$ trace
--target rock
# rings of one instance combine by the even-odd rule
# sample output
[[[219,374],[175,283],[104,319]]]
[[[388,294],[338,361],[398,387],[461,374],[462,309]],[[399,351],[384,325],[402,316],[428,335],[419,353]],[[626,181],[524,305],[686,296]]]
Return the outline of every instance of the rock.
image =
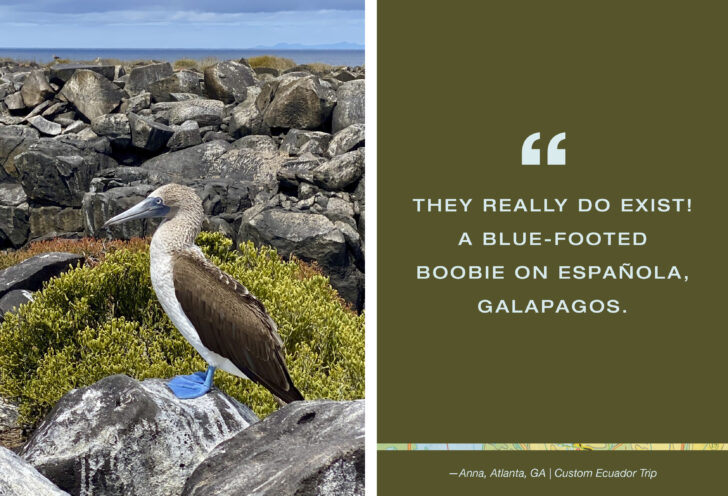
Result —
[[[68,493],[61,490],[41,474],[30,464],[11,451],[3,447],[0,447],[0,493],[4,496],[68,496]]]
[[[12,290],[23,289],[33,292],[41,289],[43,282],[62,273],[83,260],[83,256],[71,253],[49,252],[29,258],[15,265],[0,271],[0,297]]]
[[[246,148],[273,153],[278,151],[278,145],[272,137],[265,135],[250,135],[239,139],[232,143],[233,147],[238,148]]]
[[[17,125],[0,126],[0,167],[0,180],[5,181],[10,177],[17,177],[18,175],[15,164],[15,160],[17,156],[27,150],[30,145],[38,141],[39,135],[37,130],[29,127]]]
[[[333,78],[334,78],[342,82],[346,82],[351,81],[357,79],[357,76],[353,73],[347,70],[341,70],[337,71],[332,74]]]
[[[43,111],[41,115],[44,117],[50,118],[65,111],[67,107],[67,103],[63,102],[56,102]]]
[[[218,159],[232,148],[228,143],[220,141],[212,141],[214,142],[205,143],[178,151],[166,153],[153,158],[144,163],[144,168],[150,170],[162,172],[170,175],[170,177],[189,178],[205,177],[213,168],[217,166]]]
[[[353,124],[363,124],[365,121],[365,80],[355,80],[346,82],[340,86],[336,93],[337,104],[333,111],[332,132],[336,133],[341,130]]]
[[[150,151],[156,151],[164,147],[174,133],[173,129],[167,126],[154,121],[148,118],[139,116],[133,113],[129,113],[128,117],[131,130],[131,138],[133,146]]]
[[[294,255],[306,261],[316,261],[321,265],[327,267],[340,267],[348,264],[346,245],[346,241],[343,235],[325,215],[289,211],[277,208],[271,209],[266,209],[256,206],[244,212],[240,232],[238,236],[238,240],[252,240],[257,246],[265,244],[275,247],[280,255],[285,258]]]
[[[246,99],[234,108],[232,112],[228,130],[231,136],[236,137],[241,137],[252,134],[268,134],[270,130],[264,123],[262,114],[257,106],[256,101],[261,91],[259,87],[249,87]]]
[[[327,156],[332,157],[345,153],[365,145],[365,124],[361,123],[362,124],[353,124],[341,130],[334,135],[329,144],[326,153]]]
[[[170,97],[171,101],[177,102],[184,101],[201,98],[201,96],[195,93],[185,93],[171,92]]]
[[[198,95],[202,94],[199,75],[195,72],[186,70],[182,70],[162,79],[155,81],[148,86],[153,101],[157,102],[176,101],[171,97],[171,93],[190,93]]]
[[[135,67],[131,71],[124,89],[132,96],[136,95],[143,91],[150,91],[150,86],[155,82],[173,75],[174,73],[172,66],[166,62],[164,63],[158,63]]]
[[[188,476],[213,448],[257,421],[257,417],[246,407],[215,389],[198,399],[178,400],[167,387],[166,380],[152,379],[139,382],[121,374],[105,378],[91,386],[71,391],[60,400],[35,432],[20,454],[37,469],[62,489],[75,494],[178,496]]]
[[[364,170],[364,155],[361,149],[337,156],[313,169],[312,173],[313,183],[323,188],[330,190],[343,190],[355,184],[362,177]]]
[[[98,65],[76,64],[58,64],[50,67],[50,80],[61,85],[65,84],[73,75],[78,69],[94,71],[104,77],[110,81],[114,81],[115,71],[115,66],[111,65]]]
[[[4,314],[8,312],[15,312],[21,306],[33,300],[32,293],[26,290],[13,290],[10,291],[0,298],[0,322],[4,321]],[[2,404],[0,404],[0,417],[2,417]],[[0,425],[0,432],[2,429],[2,425]]]
[[[329,144],[332,138],[330,134],[319,131],[308,131],[296,129],[291,129],[286,135],[280,147],[281,151],[289,153],[291,155],[299,155],[308,152],[317,155],[323,155]]]
[[[221,131],[209,131],[204,134],[202,140],[204,143],[219,140],[230,142],[234,141],[234,139],[226,133]]]
[[[51,102],[46,100],[47,101],[43,101],[34,107],[31,111],[31,112],[26,115],[25,120],[28,121],[33,117],[40,114],[42,112],[48,107],[51,105]]]
[[[318,78],[314,76],[295,77],[289,74],[267,83],[258,99],[257,104],[259,108],[264,107],[263,116],[264,123],[271,128],[319,129],[330,125],[331,115],[336,102],[336,93]],[[270,97],[270,104],[265,102]]]
[[[9,402],[0,396],[0,435],[18,427],[19,409],[17,405]],[[15,290],[18,291],[25,291],[23,290]],[[14,291],[10,293],[16,292]]]
[[[108,141],[99,142],[94,140],[65,142],[44,138],[30,145],[28,149],[16,157],[15,162],[21,184],[29,198],[41,202],[53,203],[60,206],[80,207],[84,192],[88,190],[91,179],[98,171],[118,165],[113,159],[97,151],[105,151],[104,148],[97,149],[93,147],[109,146]],[[65,135],[61,138],[68,138],[81,135]]]
[[[83,229],[83,224],[81,210],[77,208],[63,208],[55,206],[30,207],[30,240],[32,240],[50,235],[57,236],[63,235],[68,233],[81,232]]]
[[[198,123],[195,121],[189,120],[191,121],[186,121],[175,131],[173,136],[169,140],[166,145],[171,151],[175,151],[197,145],[203,142],[202,141]]]
[[[282,188],[289,189],[297,189],[301,181],[313,182],[312,170],[324,163],[324,159],[315,156],[311,154],[302,154],[304,155],[287,160],[280,169],[277,174],[277,178],[280,182]]]
[[[220,444],[197,467],[187,481],[182,492],[182,496],[204,496],[241,495],[278,496],[310,495],[329,496],[364,494],[364,400],[347,402],[323,401],[305,401],[291,403],[261,421]]]
[[[274,77],[278,77],[280,75],[280,71],[278,69],[267,67],[256,67],[253,69],[256,74],[257,75],[266,74],[270,75]]]
[[[30,107],[38,105],[55,94],[48,81],[45,71],[41,70],[33,70],[23,83],[21,91],[24,103],[28,107]]]
[[[246,99],[247,91],[247,87],[256,85],[255,73],[247,63],[243,63],[230,60],[218,63],[204,69],[204,79],[206,92],[209,97],[226,103],[241,102]]]
[[[20,184],[13,182],[0,183],[0,247],[4,248],[9,247],[18,248],[27,242],[29,233],[29,207],[27,201],[27,197]]]
[[[107,79],[96,72],[84,69],[80,69],[75,71],[63,87],[60,93],[66,100],[74,104],[77,110],[90,120],[101,115],[111,113],[120,103],[123,93],[120,89]]]
[[[119,109],[123,113],[131,112],[133,113],[137,113],[144,109],[148,109],[151,104],[151,93],[144,91],[129,98],[126,102],[122,103],[122,107]]]
[[[221,101],[205,99],[196,99],[192,100],[171,103],[166,113],[170,124],[174,124],[178,125],[190,120],[196,121],[200,127],[209,126],[219,126],[222,122],[224,109],[224,105]]]
[[[5,97],[4,102],[8,109],[12,111],[15,110],[21,110],[27,107],[26,106],[23,100],[21,92],[17,92],[8,95]]]
[[[81,121],[74,121],[66,127],[62,134],[72,134],[79,133],[83,131],[89,127],[85,122]]]
[[[56,136],[62,133],[62,125],[50,121],[39,115],[37,115],[29,119],[30,124],[37,129],[42,133],[46,135],[52,136]]]
[[[120,148],[126,148],[131,142],[131,130],[128,117],[124,114],[106,114],[94,118],[91,123],[91,129],[99,136],[104,136],[108,138],[113,146]]]

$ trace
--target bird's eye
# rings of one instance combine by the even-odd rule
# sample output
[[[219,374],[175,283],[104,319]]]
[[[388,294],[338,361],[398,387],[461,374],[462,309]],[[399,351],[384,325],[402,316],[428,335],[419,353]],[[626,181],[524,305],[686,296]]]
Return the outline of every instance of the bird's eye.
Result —
[[[155,204],[160,205],[162,202],[161,198],[157,198],[155,201]]]

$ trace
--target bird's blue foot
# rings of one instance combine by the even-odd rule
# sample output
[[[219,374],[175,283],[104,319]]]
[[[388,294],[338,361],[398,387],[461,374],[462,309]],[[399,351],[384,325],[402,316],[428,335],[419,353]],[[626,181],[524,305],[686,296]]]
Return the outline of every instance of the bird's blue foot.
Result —
[[[174,377],[168,382],[168,386],[178,399],[190,399],[199,397],[209,392],[212,387],[215,367],[209,366],[206,372],[199,372],[189,375],[182,375]]]

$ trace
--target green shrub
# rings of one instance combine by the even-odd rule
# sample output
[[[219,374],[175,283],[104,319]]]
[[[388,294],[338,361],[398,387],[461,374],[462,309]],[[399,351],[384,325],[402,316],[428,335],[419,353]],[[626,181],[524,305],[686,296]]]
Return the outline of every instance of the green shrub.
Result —
[[[20,402],[21,422],[33,427],[65,393],[72,389],[89,385],[108,375],[123,373],[139,379],[171,376],[205,369],[205,363],[176,330],[161,309],[151,287],[148,250],[121,249],[109,254],[95,266],[79,266],[48,282],[31,303],[21,307],[17,314],[8,314],[0,330],[0,395]],[[272,248],[255,249],[251,243],[241,245],[239,250],[230,250],[231,241],[216,233],[202,233],[197,241],[213,262],[245,284],[264,304],[278,326],[286,347],[287,359],[292,378],[307,399],[326,398],[341,400],[364,397],[364,318],[346,307],[325,278],[297,260],[282,261]],[[274,411],[278,404],[263,387],[219,371],[215,382],[217,387],[251,407],[261,417]]]

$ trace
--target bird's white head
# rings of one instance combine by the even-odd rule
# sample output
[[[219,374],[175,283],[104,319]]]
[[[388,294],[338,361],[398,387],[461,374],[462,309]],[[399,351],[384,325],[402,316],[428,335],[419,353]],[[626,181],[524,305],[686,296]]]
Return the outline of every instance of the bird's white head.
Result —
[[[111,218],[105,222],[104,227],[136,219],[149,218],[162,218],[171,219],[180,214],[202,221],[202,205],[199,197],[192,188],[177,184],[167,184],[150,193],[147,198],[129,209]]]

